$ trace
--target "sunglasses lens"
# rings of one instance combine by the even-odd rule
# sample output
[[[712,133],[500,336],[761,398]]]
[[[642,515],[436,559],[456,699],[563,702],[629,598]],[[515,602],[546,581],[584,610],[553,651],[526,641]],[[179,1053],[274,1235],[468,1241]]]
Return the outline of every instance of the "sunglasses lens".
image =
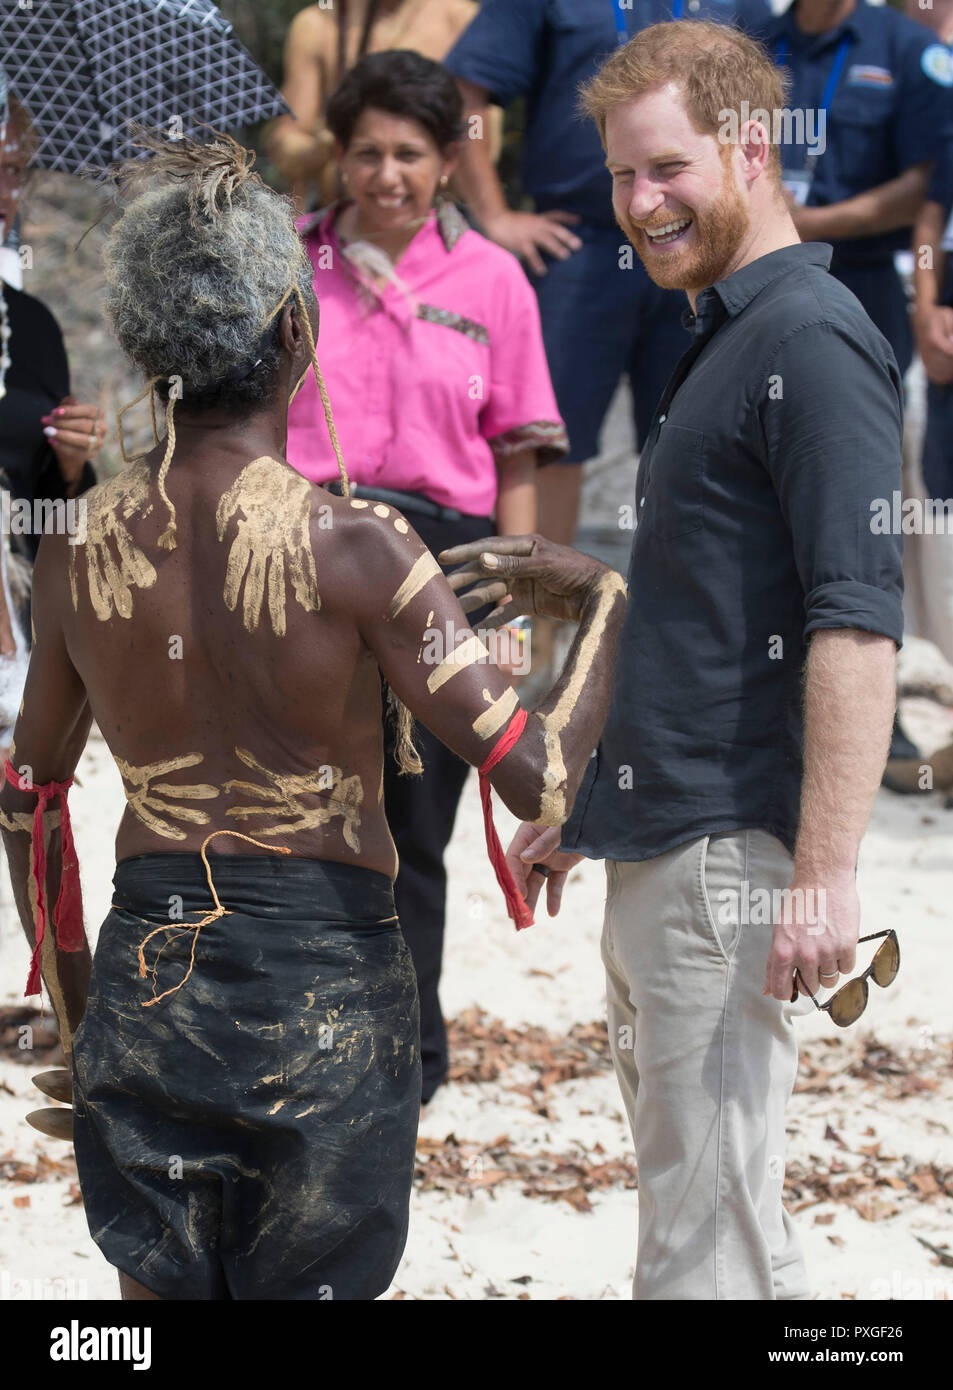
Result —
[[[872,964],[872,975],[877,984],[882,987],[890,985],[896,977],[899,969],[899,946],[897,940],[889,936],[882,944],[875,955]]]
[[[851,1025],[861,1016],[867,1004],[868,994],[866,979],[860,978],[847,984],[837,992],[830,1002],[829,1012],[832,1020],[837,1026],[844,1027]]]

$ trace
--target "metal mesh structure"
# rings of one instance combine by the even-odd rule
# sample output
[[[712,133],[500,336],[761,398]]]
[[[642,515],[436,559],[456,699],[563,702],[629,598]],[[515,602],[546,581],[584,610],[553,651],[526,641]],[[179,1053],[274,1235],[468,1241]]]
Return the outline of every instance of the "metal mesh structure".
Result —
[[[232,27],[209,0],[1,0],[0,5],[0,57],[12,91],[29,111],[37,140],[36,166],[69,172],[108,165],[135,152],[129,137],[129,122],[137,122],[171,136],[203,134],[201,126],[224,130],[254,123],[288,111],[283,99],[234,35]]]

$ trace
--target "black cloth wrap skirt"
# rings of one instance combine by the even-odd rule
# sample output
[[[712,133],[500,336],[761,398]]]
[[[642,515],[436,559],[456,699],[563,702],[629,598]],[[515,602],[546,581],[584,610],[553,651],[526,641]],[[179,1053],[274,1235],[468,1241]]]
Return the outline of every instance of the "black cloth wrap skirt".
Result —
[[[373,870],[306,858],[208,854],[213,881],[227,914],[201,926],[192,973],[181,989],[148,1008],[156,959],[156,995],[180,982],[188,968],[194,933],[183,929],[215,907],[199,854],[153,853],[126,858],[116,866],[113,906],[99,933],[86,1011],[73,1045],[75,1151],[90,1233],[107,1260],[164,1299],[371,1300],[388,1288],[405,1247],[420,1098],[419,1023],[415,974],[394,910],[391,879]],[[148,977],[139,977],[137,948],[157,925],[179,928],[154,935],[144,950]]]

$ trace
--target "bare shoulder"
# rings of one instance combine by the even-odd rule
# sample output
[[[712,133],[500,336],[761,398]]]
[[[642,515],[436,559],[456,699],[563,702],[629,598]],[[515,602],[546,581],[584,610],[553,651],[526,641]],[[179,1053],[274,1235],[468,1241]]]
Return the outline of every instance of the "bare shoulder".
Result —
[[[312,4],[305,7],[294,16],[289,27],[287,39],[288,47],[296,51],[300,56],[323,57],[336,45],[337,35],[335,12],[316,4]]]
[[[371,616],[392,606],[394,597],[414,570],[441,573],[436,561],[405,517],[392,506],[362,498],[341,498],[316,488],[320,500],[312,509],[312,544],[316,556],[322,551],[329,556],[336,578],[339,601],[357,615]]]

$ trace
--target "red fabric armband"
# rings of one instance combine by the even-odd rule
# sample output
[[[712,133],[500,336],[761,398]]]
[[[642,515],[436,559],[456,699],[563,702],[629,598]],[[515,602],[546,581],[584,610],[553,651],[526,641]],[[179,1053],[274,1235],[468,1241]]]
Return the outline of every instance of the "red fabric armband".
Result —
[[[493,822],[491,802],[491,791],[488,774],[510,750],[521,736],[527,720],[527,710],[520,708],[515,714],[501,737],[479,769],[479,781],[488,854],[506,901],[508,914],[518,930],[534,925],[533,913],[521,895],[509,869]]]
[[[43,816],[49,802],[58,794],[61,798],[61,848],[62,868],[60,889],[53,915],[55,938],[58,949],[68,952],[81,951],[85,940],[79,867],[72,834],[67,795],[72,779],[62,783],[52,782],[37,787],[21,777],[8,759],[4,765],[5,778],[18,790],[33,793],[38,797],[32,826],[32,872],[36,894],[35,944],[25,994],[30,996],[41,991],[40,957],[46,926],[46,855],[43,828]]]

